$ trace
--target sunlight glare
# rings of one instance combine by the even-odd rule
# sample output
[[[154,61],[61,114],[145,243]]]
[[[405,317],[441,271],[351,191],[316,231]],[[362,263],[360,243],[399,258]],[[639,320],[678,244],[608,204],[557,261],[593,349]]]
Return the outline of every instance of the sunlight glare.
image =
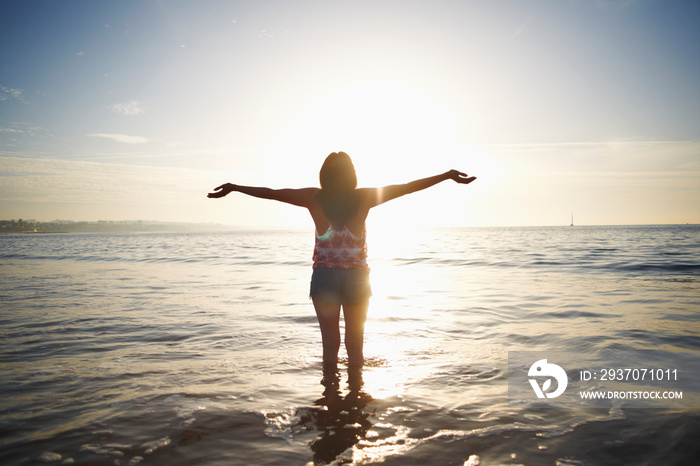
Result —
[[[404,385],[425,378],[432,368],[418,362],[429,349],[430,341],[415,337],[423,331],[424,313],[429,311],[426,306],[438,305],[439,301],[424,292],[436,289],[439,275],[420,273],[409,263],[420,255],[420,251],[428,237],[425,230],[406,229],[397,234],[395,230],[378,228],[373,230],[369,246],[373,294],[365,335],[365,355],[370,364],[364,374],[365,390],[375,398],[401,397],[405,389]]]

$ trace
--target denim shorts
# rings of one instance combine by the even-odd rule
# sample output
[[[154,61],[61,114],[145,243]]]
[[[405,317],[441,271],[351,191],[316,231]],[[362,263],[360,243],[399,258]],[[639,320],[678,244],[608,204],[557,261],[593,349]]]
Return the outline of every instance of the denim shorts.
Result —
[[[369,271],[364,269],[341,269],[315,268],[313,271],[310,288],[310,298],[324,302],[336,304],[348,304],[359,303],[368,301],[372,294],[369,277]]]

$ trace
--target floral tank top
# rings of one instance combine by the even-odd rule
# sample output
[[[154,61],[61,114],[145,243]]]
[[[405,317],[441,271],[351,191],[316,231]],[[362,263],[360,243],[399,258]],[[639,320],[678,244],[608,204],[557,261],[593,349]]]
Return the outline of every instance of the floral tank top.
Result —
[[[350,269],[364,269],[369,270],[367,262],[367,250],[364,230],[361,236],[356,236],[345,227],[341,230],[336,230],[331,226],[323,235],[315,234],[315,245],[313,255],[313,268]]]

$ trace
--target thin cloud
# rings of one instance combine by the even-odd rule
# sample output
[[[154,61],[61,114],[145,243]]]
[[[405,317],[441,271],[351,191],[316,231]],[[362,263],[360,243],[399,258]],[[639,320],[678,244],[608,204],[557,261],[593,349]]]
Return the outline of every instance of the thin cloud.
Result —
[[[23,133],[23,131],[19,129],[14,128],[0,127],[0,133]]]
[[[129,144],[140,144],[149,142],[149,139],[144,137],[119,134],[103,133],[96,133],[92,134],[88,134],[87,136],[92,137],[96,137],[110,139],[117,142]]]
[[[146,109],[140,102],[133,100],[130,101],[111,105],[109,108],[110,110],[122,115],[129,116],[135,116],[140,114]]]
[[[0,148],[15,151],[21,149],[26,150],[28,155],[32,151],[38,149],[40,144],[53,140],[54,135],[46,129],[29,123],[19,122],[12,122],[5,126],[0,126]]]
[[[13,98],[25,104],[29,103],[24,100],[24,90],[22,89],[12,88],[4,86],[0,86],[0,101],[4,101],[9,98]]]

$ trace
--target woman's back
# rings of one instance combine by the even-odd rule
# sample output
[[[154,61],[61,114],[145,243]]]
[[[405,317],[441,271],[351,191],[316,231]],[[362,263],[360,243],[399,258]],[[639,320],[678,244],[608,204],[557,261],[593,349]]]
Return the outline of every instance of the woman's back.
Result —
[[[322,235],[326,233],[331,226],[335,231],[340,231],[346,228],[354,235],[359,237],[364,235],[366,218],[369,212],[369,208],[366,202],[363,201],[362,190],[354,189],[342,196],[326,196],[322,189],[316,193],[314,205],[309,210],[314,221],[317,234]]]

